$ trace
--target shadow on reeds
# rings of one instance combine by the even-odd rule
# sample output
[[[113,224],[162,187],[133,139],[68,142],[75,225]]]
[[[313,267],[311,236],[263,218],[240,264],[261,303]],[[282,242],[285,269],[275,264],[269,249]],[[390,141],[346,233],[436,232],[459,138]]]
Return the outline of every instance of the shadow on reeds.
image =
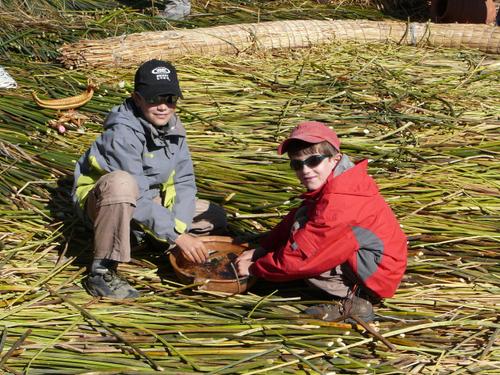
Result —
[[[308,285],[302,280],[297,280],[293,281],[276,283],[260,279],[256,283],[250,290],[251,293],[261,296],[264,296],[272,294],[283,298],[300,298],[301,301],[330,301],[334,298],[326,292]]]
[[[382,13],[393,18],[402,20],[403,21],[422,22],[426,22],[429,18],[430,14],[430,10],[428,2],[423,0],[380,0],[379,3],[381,3],[383,8]]]
[[[73,181],[72,176],[63,176],[57,182],[57,187],[48,189],[51,198],[48,207],[52,218],[56,219],[63,239],[57,241],[61,244],[58,249],[58,258],[57,263],[61,263],[73,259],[72,263],[76,266],[80,267],[87,266],[92,258],[92,250],[93,246],[92,241],[93,236],[92,231],[78,216],[74,210],[71,196],[71,192]]]

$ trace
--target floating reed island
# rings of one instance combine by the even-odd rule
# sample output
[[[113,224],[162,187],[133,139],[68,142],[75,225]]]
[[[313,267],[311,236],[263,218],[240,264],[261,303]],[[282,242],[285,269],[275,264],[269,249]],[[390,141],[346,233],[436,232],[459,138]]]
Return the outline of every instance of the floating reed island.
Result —
[[[308,318],[302,312],[310,305],[324,300],[299,283],[280,285],[257,282],[247,293],[235,295],[194,289],[179,282],[165,254],[148,247],[135,252],[133,261],[119,270],[144,294],[140,299],[121,303],[90,297],[81,286],[92,251],[91,235],[72,213],[69,197],[74,163],[102,129],[102,122],[110,108],[131,94],[134,68],[80,68],[69,70],[56,61],[56,50],[89,22],[89,13],[62,10],[57,11],[68,27],[54,27],[61,44],[41,51],[39,46],[52,46],[56,39],[16,39],[20,49],[11,46],[12,33],[6,26],[0,34],[8,48],[0,64],[17,82],[19,88],[0,90],[0,372],[15,374],[150,374],[154,373],[273,374],[438,374],[498,374],[500,320],[500,269],[498,258],[500,107],[500,57],[476,50],[339,41],[296,50],[263,51],[235,56],[183,56],[176,60],[185,98],[179,102],[179,112],[188,132],[200,197],[218,202],[228,211],[232,235],[243,237],[266,232],[294,205],[301,190],[285,159],[276,155],[276,146],[299,120],[312,119],[328,122],[339,132],[344,152],[358,159],[369,158],[369,168],[408,235],[410,248],[407,273],[395,297],[383,301],[372,329],[389,341],[394,350],[360,325],[328,323]],[[39,108],[30,93],[54,99],[77,95],[86,89],[89,76],[99,84],[90,101],[78,109],[80,121],[61,134],[50,127],[51,120],[63,121],[57,109]],[[145,22],[164,22],[135,11],[110,9],[92,12],[93,31],[111,32],[127,23],[130,30]],[[245,14],[257,15],[260,2],[245,2]],[[310,2],[307,9],[325,9],[325,5]],[[203,11],[203,3],[193,1],[194,11]],[[275,2],[285,7],[301,2]],[[338,2],[338,9],[353,12]],[[235,2],[216,2],[229,7]]]

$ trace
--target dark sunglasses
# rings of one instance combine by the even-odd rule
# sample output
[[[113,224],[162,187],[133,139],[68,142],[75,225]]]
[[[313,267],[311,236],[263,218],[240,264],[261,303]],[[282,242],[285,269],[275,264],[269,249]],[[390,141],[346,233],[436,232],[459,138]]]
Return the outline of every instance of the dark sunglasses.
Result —
[[[174,105],[176,104],[179,98],[178,96],[172,95],[158,95],[148,99],[145,99],[146,103],[151,104],[157,105],[161,104]]]
[[[313,168],[319,165],[323,160],[332,156],[333,155],[313,155],[304,160],[294,159],[290,159],[290,165],[293,170],[297,171],[302,170],[304,166],[306,166],[310,168]]]

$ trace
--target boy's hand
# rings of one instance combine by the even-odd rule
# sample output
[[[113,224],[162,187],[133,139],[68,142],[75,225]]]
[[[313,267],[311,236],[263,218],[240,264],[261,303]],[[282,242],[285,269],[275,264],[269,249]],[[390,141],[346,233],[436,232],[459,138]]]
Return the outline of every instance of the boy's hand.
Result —
[[[237,272],[240,277],[244,277],[249,276],[249,268],[253,263],[252,259],[255,251],[255,249],[254,249],[243,252],[235,261],[235,264]]]
[[[208,252],[203,241],[198,238],[186,233],[179,235],[175,242],[179,248],[184,257],[192,262],[199,263],[203,263],[207,260],[208,256]]]

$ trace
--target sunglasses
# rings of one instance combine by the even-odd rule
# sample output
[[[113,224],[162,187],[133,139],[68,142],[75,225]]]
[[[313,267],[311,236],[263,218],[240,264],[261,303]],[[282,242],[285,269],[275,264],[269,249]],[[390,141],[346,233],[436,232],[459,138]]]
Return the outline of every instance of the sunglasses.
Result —
[[[290,159],[290,165],[293,170],[297,171],[302,170],[304,166],[306,166],[310,168],[313,168],[319,165],[323,160],[332,156],[333,155],[313,155],[304,160],[294,159]]]
[[[176,104],[179,98],[178,96],[172,95],[158,95],[148,99],[145,99],[145,102],[149,104],[157,105],[161,104],[174,105]]]

